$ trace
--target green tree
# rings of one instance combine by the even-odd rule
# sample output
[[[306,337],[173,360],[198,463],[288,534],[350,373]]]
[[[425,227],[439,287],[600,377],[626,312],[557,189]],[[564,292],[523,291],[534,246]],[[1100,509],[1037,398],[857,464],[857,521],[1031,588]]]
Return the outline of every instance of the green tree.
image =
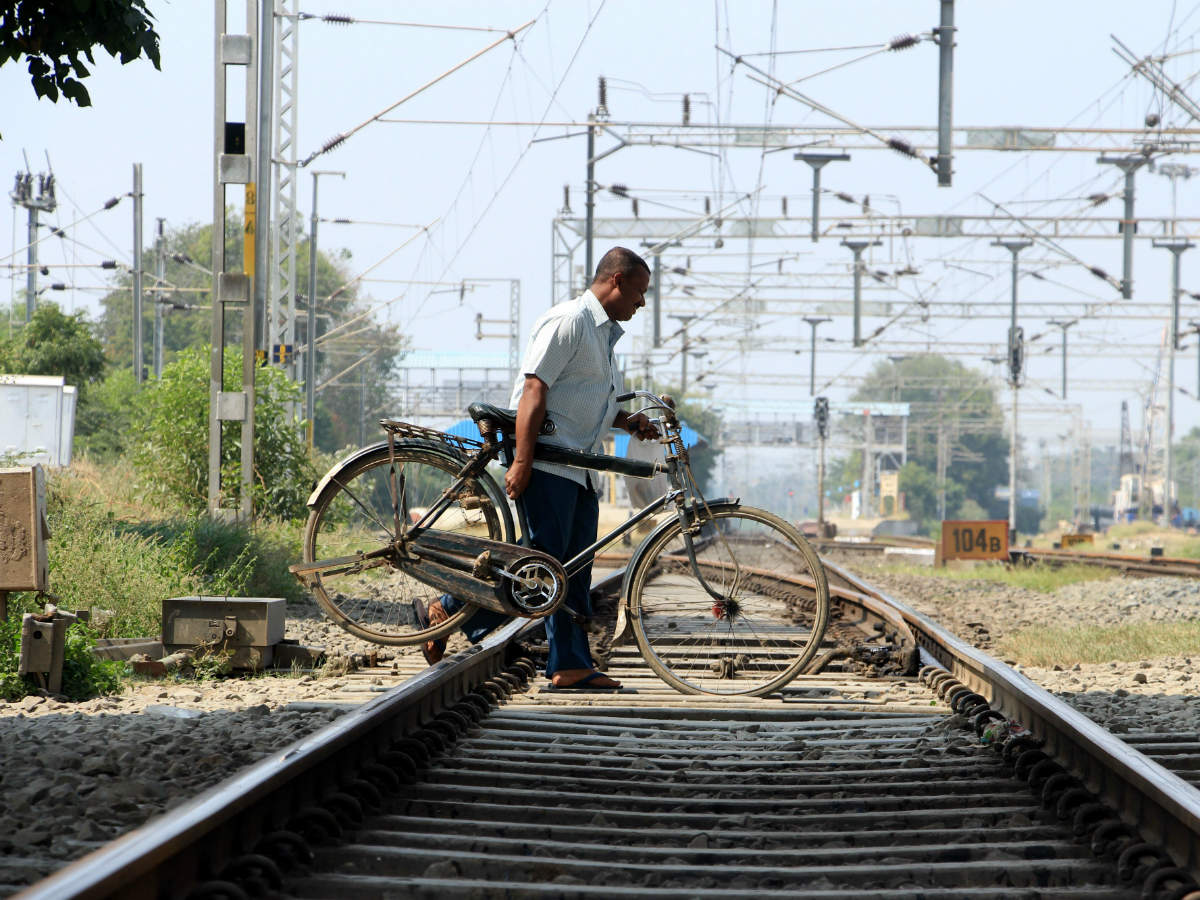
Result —
[[[102,346],[93,333],[85,313],[81,310],[68,316],[55,302],[43,301],[35,310],[31,319],[9,338],[0,338],[0,371],[18,374],[63,376],[68,384],[77,387],[79,407],[83,405],[89,387],[102,377],[106,364]]]
[[[963,497],[994,513],[1003,505],[994,499],[995,486],[1007,483],[1008,440],[1005,436],[1002,411],[987,377],[957,361],[931,354],[877,363],[853,397],[857,401],[887,401],[904,402],[910,405],[908,460],[932,473],[937,471],[938,432],[943,434],[950,453],[946,480],[963,485]]]
[[[80,106],[89,106],[92,98],[81,80],[91,75],[80,56],[94,65],[93,48],[99,47],[125,65],[144,56],[160,69],[159,38],[144,0],[55,0],[5,0],[0,5],[0,66],[24,57],[35,94],[57,103],[60,94]]]
[[[78,407],[76,422],[79,449],[102,460],[112,460],[124,454],[129,439],[133,410],[139,388],[131,370],[126,367],[111,370],[107,377],[89,390],[87,402]]]
[[[358,442],[360,412],[368,422],[393,404],[391,384],[405,345],[397,327],[379,325],[366,311],[369,301],[360,299],[345,266],[351,255],[344,250],[339,253],[317,253],[317,324],[319,337],[333,332],[333,337],[319,342],[316,393],[317,446],[330,452]],[[169,362],[183,352],[211,341],[211,226],[193,224],[164,231],[164,284],[158,285],[156,276],[145,279],[146,301],[143,305],[143,359],[153,359],[154,304],[164,301],[164,362]],[[126,272],[116,279],[114,289],[101,300],[103,310],[98,329],[109,359],[118,365],[128,365],[132,357],[132,323],[131,276]],[[226,266],[235,272],[242,267],[243,230],[240,218],[231,210],[226,217]],[[308,242],[301,242],[297,248],[298,306],[303,310],[307,302]],[[237,317],[227,317],[227,340],[235,346],[241,339],[241,327]],[[157,272],[157,248],[151,244],[145,251],[147,272]],[[305,344],[305,317],[297,311],[297,344]]]
[[[208,473],[209,348],[199,347],[182,351],[174,362],[164,368],[161,379],[148,383],[137,396],[133,419],[132,453],[135,466],[149,485],[198,513],[206,508]],[[298,421],[288,414],[289,406],[301,401],[300,387],[277,368],[259,368],[256,383],[253,500],[257,512],[279,518],[299,518],[306,513],[305,502],[317,473],[309,457]],[[223,422],[222,482],[230,486],[240,484],[240,423]],[[238,390],[241,379],[241,352],[234,347],[225,353],[224,389]]]

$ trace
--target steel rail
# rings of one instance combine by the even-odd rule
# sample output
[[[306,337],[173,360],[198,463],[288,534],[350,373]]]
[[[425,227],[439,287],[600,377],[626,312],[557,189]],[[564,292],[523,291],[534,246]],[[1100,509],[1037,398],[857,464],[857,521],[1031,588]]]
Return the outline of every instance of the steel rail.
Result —
[[[1046,549],[1033,548],[1013,551],[1014,560],[1022,558],[1056,564],[1074,563],[1112,568],[1131,574],[1154,575],[1170,575],[1195,578],[1200,578],[1200,560],[1178,557],[1151,556],[1147,557],[1128,554],[1090,552],[1061,549]]]
[[[506,645],[533,623],[517,619],[467,650],[427,670],[284,750],[251,766],[177,808],[128,833],[17,895],[25,900],[62,900],[66,898],[155,898],[185,895],[190,882],[216,879],[227,861],[241,853],[232,843],[254,845],[259,837],[278,829],[305,805],[320,800],[324,789],[349,773],[356,764],[387,751],[391,744],[463,698],[469,691],[504,671]],[[230,841],[231,828],[238,838]]]
[[[1194,879],[1200,876],[1200,792],[1024,676],[985,653],[970,646],[921,613],[887,595],[832,562],[825,561],[830,576],[896,610],[915,636],[925,659],[949,671],[959,681],[988,700],[990,706],[1019,723],[1045,742],[1041,749],[1111,807],[1148,842],[1161,845],[1177,865],[1188,870]]]

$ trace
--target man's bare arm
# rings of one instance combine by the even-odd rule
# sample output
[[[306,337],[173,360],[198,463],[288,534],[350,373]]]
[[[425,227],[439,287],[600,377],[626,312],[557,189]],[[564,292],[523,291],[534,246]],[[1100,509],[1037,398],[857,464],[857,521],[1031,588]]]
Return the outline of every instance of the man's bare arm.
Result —
[[[515,500],[524,492],[531,478],[533,457],[538,432],[545,418],[548,387],[541,379],[533,375],[526,375],[522,395],[518,404],[515,439],[516,447],[514,460],[505,477],[506,495]]]

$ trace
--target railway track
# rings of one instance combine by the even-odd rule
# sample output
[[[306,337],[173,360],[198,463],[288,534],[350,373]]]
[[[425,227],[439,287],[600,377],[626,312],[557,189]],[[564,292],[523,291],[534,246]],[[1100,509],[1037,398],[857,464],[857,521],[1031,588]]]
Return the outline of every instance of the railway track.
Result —
[[[1190,782],[1200,774],[1200,742],[1195,735],[1133,734],[1119,740],[1030,682],[837,566],[829,565],[835,612],[826,647],[805,673],[779,693],[763,698],[676,694],[644,667],[634,649],[618,644],[609,653],[609,670],[626,684],[619,693],[550,690],[522,649],[531,637],[524,623],[513,623],[469,650],[419,672],[325,728],[30,888],[23,897],[595,897],[604,896],[715,897],[763,892],[773,896],[836,897],[1101,898],[1191,896],[1200,867],[1200,794]],[[596,585],[603,592],[619,586],[619,571]],[[780,577],[780,597],[803,589]]]

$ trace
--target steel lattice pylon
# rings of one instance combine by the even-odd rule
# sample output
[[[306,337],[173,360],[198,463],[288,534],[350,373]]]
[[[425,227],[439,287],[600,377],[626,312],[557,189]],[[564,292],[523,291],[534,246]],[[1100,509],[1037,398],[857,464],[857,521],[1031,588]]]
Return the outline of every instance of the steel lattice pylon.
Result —
[[[268,322],[267,347],[269,354],[274,346],[295,347],[297,216],[296,205],[297,143],[298,0],[274,0],[276,37],[274,61],[275,117],[275,163],[273,167],[274,190],[271,241],[272,255]],[[296,377],[295,362],[291,353],[280,355],[280,363],[292,378]]]

